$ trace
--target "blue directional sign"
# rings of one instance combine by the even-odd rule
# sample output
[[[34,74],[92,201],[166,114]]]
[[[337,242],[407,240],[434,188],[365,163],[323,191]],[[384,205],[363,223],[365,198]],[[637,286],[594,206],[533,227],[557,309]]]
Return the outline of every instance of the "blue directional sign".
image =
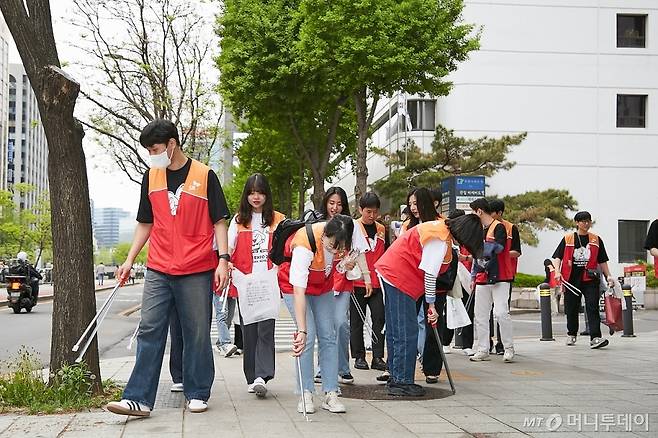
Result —
[[[442,198],[441,209],[442,214],[447,215],[451,210],[460,209],[470,212],[469,203],[477,199],[485,196],[486,184],[484,176],[454,176],[443,179],[441,183]]]

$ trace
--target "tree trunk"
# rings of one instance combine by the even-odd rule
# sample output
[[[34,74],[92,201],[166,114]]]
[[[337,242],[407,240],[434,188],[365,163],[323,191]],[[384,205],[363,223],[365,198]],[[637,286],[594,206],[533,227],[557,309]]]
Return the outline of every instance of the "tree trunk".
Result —
[[[301,218],[304,212],[305,201],[306,183],[304,161],[299,159],[300,163],[300,178],[299,182],[298,205],[298,217]]]
[[[55,272],[50,366],[51,370],[59,369],[62,365],[73,363],[78,355],[70,350],[96,312],[96,302],[94,290],[91,218],[85,156],[82,148],[83,128],[73,117],[73,110],[80,86],[53,67],[42,69],[41,82],[41,94],[44,108],[41,112],[44,129],[48,140],[49,152],[48,166],[49,172],[50,198],[52,209],[53,259],[57,265]],[[88,368],[95,376],[95,391],[101,390],[101,381],[97,341],[94,340],[85,357]]]
[[[355,200],[357,204],[362,195],[367,191],[368,170],[367,165],[367,144],[369,127],[368,120],[366,95],[365,88],[354,95],[355,108],[357,123],[357,139],[356,162],[356,167],[355,171],[356,181],[354,192]]]
[[[324,185],[324,177],[317,172],[313,171],[313,190],[312,201],[315,209],[318,210],[320,209],[325,192]]]
[[[94,287],[90,205],[85,158],[82,146],[83,130],[73,115],[80,86],[61,70],[52,28],[49,0],[1,0],[0,7],[15,42],[36,97],[48,145],[49,155],[48,171],[50,190],[52,233],[53,237],[54,279],[54,294],[50,366],[51,372],[56,372],[62,365],[73,363],[76,357],[71,348],[96,311]],[[95,340],[85,355],[89,371],[94,375],[93,390],[97,392],[102,389],[97,344]]]

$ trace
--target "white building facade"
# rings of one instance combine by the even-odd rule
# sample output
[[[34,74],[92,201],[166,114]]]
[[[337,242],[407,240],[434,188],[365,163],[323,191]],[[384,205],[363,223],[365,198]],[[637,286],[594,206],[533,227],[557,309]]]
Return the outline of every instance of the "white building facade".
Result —
[[[610,260],[613,274],[622,275],[624,265],[648,257],[642,247],[649,223],[658,217],[658,57],[658,3],[653,0],[503,0],[498,2],[466,0],[464,21],[482,26],[481,48],[451,76],[454,86],[449,96],[439,98],[408,96],[383,101],[377,113],[372,144],[392,150],[404,147],[405,140],[411,138],[424,149],[430,148],[435,125],[440,124],[465,137],[497,136],[527,132],[529,137],[508,156],[517,166],[487,179],[487,196],[512,195],[532,190],[566,189],[577,199],[580,209],[591,211],[595,221],[593,230],[603,238]],[[563,232],[543,232],[538,247],[524,246],[519,271],[529,273],[543,273],[543,260],[551,256]],[[380,156],[369,156],[369,184],[387,175],[388,170]],[[399,101],[405,101],[412,131],[407,131],[396,115]],[[355,181],[350,168],[335,182],[352,194]]]
[[[2,15],[0,13],[0,190],[7,190],[7,181],[8,153],[7,149],[8,143],[8,116],[9,94],[9,44],[11,39],[11,35]]]
[[[8,117],[9,121],[7,151],[8,162],[7,169],[7,185],[10,189],[15,183],[26,183],[34,186],[35,190],[22,197],[16,190],[14,202],[22,209],[28,209],[34,205],[42,192],[48,190],[48,150],[45,132],[42,125],[36,97],[25,72],[24,67],[20,64],[9,64],[9,88]]]

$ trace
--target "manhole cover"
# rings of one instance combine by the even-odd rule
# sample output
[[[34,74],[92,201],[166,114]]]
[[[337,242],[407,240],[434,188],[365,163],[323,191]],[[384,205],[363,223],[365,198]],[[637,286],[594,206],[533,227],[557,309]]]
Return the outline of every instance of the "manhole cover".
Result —
[[[424,386],[426,393],[423,397],[398,397],[389,395],[385,384],[376,384],[374,385],[341,385],[341,392],[343,398],[370,400],[421,400],[440,399],[452,395],[452,391],[448,389]]]

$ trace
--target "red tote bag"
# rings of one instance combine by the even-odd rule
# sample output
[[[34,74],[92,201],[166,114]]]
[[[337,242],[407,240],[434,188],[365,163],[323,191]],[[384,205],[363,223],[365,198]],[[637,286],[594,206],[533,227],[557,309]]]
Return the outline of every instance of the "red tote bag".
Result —
[[[622,308],[621,299],[617,298],[612,295],[605,294],[604,298],[605,314],[605,324],[615,331],[619,331],[623,330],[623,325]]]

